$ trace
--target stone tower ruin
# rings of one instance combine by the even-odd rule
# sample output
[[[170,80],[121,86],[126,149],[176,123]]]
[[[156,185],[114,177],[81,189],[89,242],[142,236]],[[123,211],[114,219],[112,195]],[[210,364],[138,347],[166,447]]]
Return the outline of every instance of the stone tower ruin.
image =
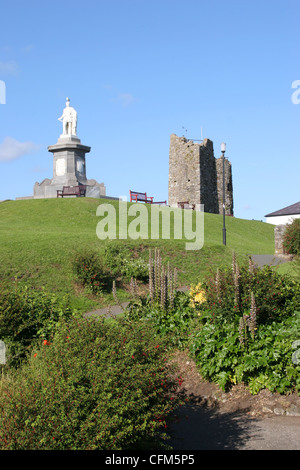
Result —
[[[201,144],[173,134],[170,136],[169,169],[168,200],[169,205],[177,208],[178,202],[187,202],[190,204],[204,204],[204,212],[219,214],[223,214],[223,166],[222,157],[216,159],[214,156],[213,141],[205,138]],[[225,157],[225,215],[233,215],[233,191],[231,163]]]

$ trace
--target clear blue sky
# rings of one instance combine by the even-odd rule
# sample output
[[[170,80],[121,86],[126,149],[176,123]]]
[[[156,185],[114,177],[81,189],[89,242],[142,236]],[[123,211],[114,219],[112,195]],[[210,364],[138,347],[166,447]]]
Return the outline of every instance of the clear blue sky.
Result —
[[[263,220],[264,215],[299,201],[300,147],[300,105],[292,103],[292,83],[300,78],[299,46],[300,42],[300,0],[73,0],[11,0],[0,4],[0,80],[6,84],[6,104],[0,104],[0,200],[32,195],[34,183],[53,176],[52,155],[46,148],[56,143],[63,126],[57,119],[62,113],[67,95],[78,114],[78,134],[83,144],[91,146],[91,152],[87,156],[87,176],[105,184],[108,196],[129,196],[129,189],[145,191],[157,200],[168,199],[168,166],[170,134],[185,135],[192,139],[200,139],[202,134],[213,141],[215,156],[219,156],[222,140],[228,145],[226,155],[233,164],[234,207],[236,217]]]

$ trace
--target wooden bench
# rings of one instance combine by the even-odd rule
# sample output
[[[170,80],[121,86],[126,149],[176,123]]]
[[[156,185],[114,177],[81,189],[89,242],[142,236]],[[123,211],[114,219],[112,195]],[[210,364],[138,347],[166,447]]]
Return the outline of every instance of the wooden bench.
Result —
[[[179,202],[177,203],[178,207],[184,209],[188,209],[195,210],[195,204],[189,204],[189,201],[185,201],[183,202]]]
[[[165,201],[154,202],[153,200],[152,204],[166,205],[167,203],[166,199]]]
[[[86,191],[86,186],[84,185],[80,185],[76,186],[63,186],[63,189],[61,190],[57,190],[57,197],[72,196],[81,197],[85,197]]]
[[[151,204],[153,200],[153,197],[148,197],[146,193],[145,191],[145,193],[133,191],[130,190],[130,202],[142,202],[149,203]]]
[[[145,193],[133,191],[130,190],[130,202],[143,202],[153,204],[165,204],[166,206],[166,201],[155,202],[153,201],[154,197],[149,197],[145,191]]]

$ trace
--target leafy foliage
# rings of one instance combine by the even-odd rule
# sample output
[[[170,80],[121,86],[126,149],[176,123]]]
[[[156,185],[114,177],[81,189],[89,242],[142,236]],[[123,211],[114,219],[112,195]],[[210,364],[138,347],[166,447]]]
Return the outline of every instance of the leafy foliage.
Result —
[[[128,320],[132,322],[143,320],[147,322],[150,321],[153,325],[155,329],[155,335],[164,337],[170,346],[174,347],[182,348],[186,347],[193,329],[194,322],[196,317],[195,311],[191,308],[188,296],[182,292],[177,292],[174,297],[173,306],[163,309],[160,302],[153,302],[149,297],[145,298],[141,298],[135,302],[131,302],[127,308],[125,315]]]
[[[294,219],[292,223],[291,224],[287,224],[285,232],[283,236],[283,246],[285,250],[288,254],[300,255],[300,219]]]
[[[224,390],[233,383],[243,382],[248,384],[252,393],[257,393],[262,387],[282,393],[300,389],[300,367],[292,363],[292,342],[298,339],[300,334],[300,315],[294,312],[300,309],[300,283],[278,274],[268,266],[261,269],[255,267],[250,258],[248,266],[239,267],[233,254],[232,269],[217,270],[216,274],[205,280],[205,302],[195,305],[199,313],[200,325],[190,345],[191,350],[204,377],[218,383]]]
[[[181,348],[186,345],[190,334],[192,330],[194,320],[196,316],[195,310],[191,307],[189,297],[184,292],[176,291],[177,273],[176,268],[172,273],[169,264],[166,268],[162,262],[160,250],[155,249],[154,253],[149,249],[149,295],[139,297],[135,301],[130,303],[125,312],[125,317],[131,322],[143,320],[151,322],[155,329],[155,334],[165,338],[170,346],[175,346]]]
[[[273,392],[286,393],[295,390],[300,391],[300,365],[294,364],[292,360],[293,349],[291,344],[299,337],[300,329],[300,314],[296,313],[284,321],[260,326],[254,338],[248,338],[247,347],[241,347],[237,323],[225,322],[221,328],[216,324],[208,322],[197,332],[191,345],[191,351],[204,378],[218,383],[223,390],[227,389],[230,385],[243,382],[248,384],[251,392],[256,393],[263,388],[267,388]]]
[[[9,366],[18,366],[26,356],[30,350],[34,341],[39,338],[47,338],[55,328],[56,322],[63,318],[70,318],[72,314],[71,310],[68,306],[68,297],[60,299],[54,294],[49,294],[42,290],[37,290],[27,287],[20,287],[16,286],[13,290],[2,290],[0,294],[0,337],[5,343],[8,351],[7,358]]]
[[[112,241],[107,243],[105,247],[104,258],[105,256],[105,262],[110,269],[112,273],[116,276],[120,275],[126,280],[130,280],[132,277],[138,280],[147,281],[149,274],[149,269],[148,265],[140,256],[136,256],[135,253],[122,243]]]
[[[98,294],[103,292],[103,290],[108,288],[111,283],[111,275],[109,271],[105,266],[103,262],[100,257],[99,253],[95,250],[87,249],[83,249],[76,254],[73,260],[73,268],[78,278],[84,287],[89,291],[94,294]]]
[[[287,318],[296,310],[300,310],[300,283],[287,277],[277,274],[273,269],[268,266],[260,269],[252,266],[250,270],[246,264],[234,272],[232,268],[219,269],[215,275],[206,278],[203,284],[207,297],[206,302],[200,305],[200,311],[208,310],[215,321],[223,322],[224,320],[235,321],[251,308],[251,300],[253,294],[257,308],[256,313],[257,324],[267,324],[280,319]]]
[[[98,318],[75,318],[68,322],[59,322],[54,337],[45,342],[33,352],[28,363],[19,370],[13,381],[4,382],[0,396],[0,449],[69,450],[116,450],[137,449],[150,447],[157,449],[164,435],[168,417],[182,402],[177,390],[181,380],[167,364],[166,350],[162,341],[158,343],[149,324],[139,322],[129,323],[121,319],[109,322]]]

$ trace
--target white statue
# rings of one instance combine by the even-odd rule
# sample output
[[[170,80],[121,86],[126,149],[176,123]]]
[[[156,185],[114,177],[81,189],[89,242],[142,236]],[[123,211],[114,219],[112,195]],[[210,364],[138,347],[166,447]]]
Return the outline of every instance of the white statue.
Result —
[[[66,107],[64,108],[62,116],[57,120],[62,121],[63,125],[63,136],[68,135],[73,135],[77,136],[77,114],[76,110],[72,107],[70,107],[70,100],[71,99],[67,98],[66,105]]]

